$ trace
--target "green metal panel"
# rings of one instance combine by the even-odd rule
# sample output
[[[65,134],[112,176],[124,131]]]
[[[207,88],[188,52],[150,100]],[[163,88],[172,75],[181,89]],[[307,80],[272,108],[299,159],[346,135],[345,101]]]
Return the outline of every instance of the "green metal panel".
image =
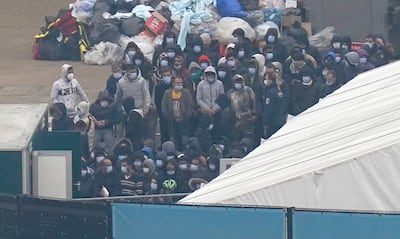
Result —
[[[0,193],[18,194],[22,194],[22,152],[18,151],[2,151],[0,154]]]
[[[78,188],[73,184],[80,180],[81,174],[81,159],[80,136],[80,132],[74,131],[60,131],[56,132],[47,132],[40,134],[36,135],[33,139],[33,151],[42,150],[72,150],[72,166],[73,194],[73,198],[81,197]]]

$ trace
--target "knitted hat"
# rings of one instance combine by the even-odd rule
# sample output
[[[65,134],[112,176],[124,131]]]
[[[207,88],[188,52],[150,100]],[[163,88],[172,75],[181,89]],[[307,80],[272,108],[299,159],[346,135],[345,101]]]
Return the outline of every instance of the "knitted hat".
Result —
[[[353,65],[357,65],[359,62],[359,58],[360,58],[358,54],[356,52],[352,51],[350,52],[348,52],[345,56],[345,57],[349,63]]]

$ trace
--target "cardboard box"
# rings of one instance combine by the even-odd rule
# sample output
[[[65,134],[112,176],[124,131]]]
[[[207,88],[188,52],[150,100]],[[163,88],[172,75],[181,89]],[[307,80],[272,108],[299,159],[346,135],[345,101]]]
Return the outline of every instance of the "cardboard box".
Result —
[[[166,18],[159,13],[155,11],[153,13],[152,11],[152,16],[146,20],[145,26],[149,31],[155,35],[159,35],[159,34],[163,33],[164,30],[166,25],[167,25],[168,21]]]
[[[282,16],[282,20],[281,21],[282,27],[287,27],[291,26],[294,22],[299,21],[297,22],[302,22],[302,20],[301,16]]]
[[[308,35],[308,36],[312,36],[312,26],[310,22],[304,22],[300,24],[302,25],[302,27],[307,31]]]

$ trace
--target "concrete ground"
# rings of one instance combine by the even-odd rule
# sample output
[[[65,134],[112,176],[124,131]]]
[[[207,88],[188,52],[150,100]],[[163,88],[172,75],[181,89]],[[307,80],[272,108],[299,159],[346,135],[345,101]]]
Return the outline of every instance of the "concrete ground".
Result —
[[[32,59],[32,48],[34,41],[33,36],[40,32],[39,28],[44,25],[44,16],[55,16],[60,8],[67,8],[69,3],[76,1],[74,0],[1,0],[0,15],[0,103],[39,103],[48,102],[50,98],[50,90],[53,82],[59,78],[61,65],[65,62],[61,61],[37,61]],[[94,101],[99,91],[105,87],[106,80],[110,71],[110,66],[99,66],[87,65],[81,62],[68,62],[74,66],[76,77],[92,101]]]

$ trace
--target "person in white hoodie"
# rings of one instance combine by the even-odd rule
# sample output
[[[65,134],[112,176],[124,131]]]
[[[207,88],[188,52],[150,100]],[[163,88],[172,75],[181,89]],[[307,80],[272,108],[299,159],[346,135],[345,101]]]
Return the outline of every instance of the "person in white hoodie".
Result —
[[[89,103],[89,99],[81,86],[77,80],[74,76],[74,71],[72,66],[68,64],[63,64],[61,68],[61,77],[56,81],[53,84],[51,92],[51,103],[63,103],[66,107],[67,111],[67,115],[71,118],[75,117],[77,104],[82,101]]]

